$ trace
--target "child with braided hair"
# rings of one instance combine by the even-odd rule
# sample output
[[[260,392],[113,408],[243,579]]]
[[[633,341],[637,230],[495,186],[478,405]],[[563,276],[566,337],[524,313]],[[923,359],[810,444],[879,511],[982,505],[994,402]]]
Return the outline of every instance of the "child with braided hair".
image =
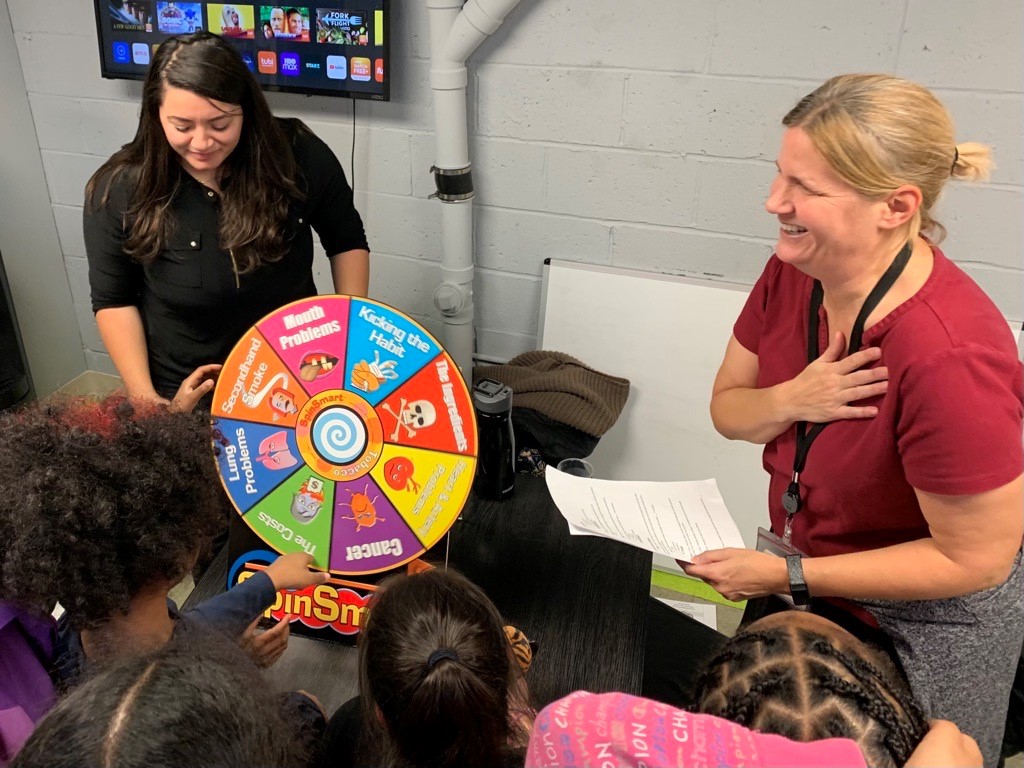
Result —
[[[913,768],[982,766],[981,754],[976,742],[948,721],[934,721],[929,727],[898,673],[881,656],[837,626],[813,614],[789,613],[765,618],[727,643],[698,683],[700,713],[688,712],[663,703],[622,693],[593,694],[579,691],[549,705],[537,716],[525,760],[525,768],[583,768],[596,765],[613,765],[619,768],[677,768],[681,766],[764,768],[860,768],[898,765]]]
[[[717,768],[867,768],[870,764],[856,742],[846,738],[829,738],[807,743],[755,730],[709,714],[695,714],[652,700],[617,692],[599,694],[578,691],[551,704],[538,713],[523,768],[588,768],[599,765],[620,768],[671,768],[709,766]],[[978,744],[948,721],[936,721],[906,763],[907,768],[965,767],[982,765]]]
[[[781,735],[800,742],[839,737],[856,740],[869,765],[882,767],[925,764],[916,752],[930,727],[901,674],[886,656],[831,622],[815,614],[793,611],[775,614],[754,623],[729,641],[710,663],[696,686],[695,697],[698,711],[720,717],[761,732]],[[979,766],[982,758],[972,739],[965,738]]]

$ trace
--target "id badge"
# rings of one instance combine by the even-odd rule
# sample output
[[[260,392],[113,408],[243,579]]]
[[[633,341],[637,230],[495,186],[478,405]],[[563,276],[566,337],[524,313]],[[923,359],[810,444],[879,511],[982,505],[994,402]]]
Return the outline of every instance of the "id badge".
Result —
[[[789,555],[797,555],[806,556],[806,554],[785,541],[769,530],[759,526],[756,547],[757,551],[766,552],[781,557],[785,557]]]
[[[759,527],[757,536],[756,551],[764,552],[784,558],[789,555],[799,555],[805,558],[805,554],[769,530]],[[797,610],[808,610],[810,606],[795,606],[789,593],[776,593],[776,595],[790,606]]]

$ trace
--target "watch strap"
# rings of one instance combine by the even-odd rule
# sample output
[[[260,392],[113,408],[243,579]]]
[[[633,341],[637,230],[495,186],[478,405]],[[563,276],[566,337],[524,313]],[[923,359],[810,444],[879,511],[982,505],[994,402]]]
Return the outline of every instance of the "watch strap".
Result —
[[[794,605],[799,606],[807,606],[810,602],[810,593],[806,583],[802,565],[802,558],[799,554],[786,555],[786,562],[790,588],[790,592]]]

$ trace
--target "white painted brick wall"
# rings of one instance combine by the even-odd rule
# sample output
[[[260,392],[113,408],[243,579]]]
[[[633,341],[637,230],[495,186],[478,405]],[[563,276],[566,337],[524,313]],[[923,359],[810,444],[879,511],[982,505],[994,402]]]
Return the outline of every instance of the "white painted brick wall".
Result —
[[[547,68],[537,69],[521,66],[487,66],[477,68],[478,92],[478,132],[484,135],[510,137],[527,140],[615,146],[619,143],[625,73],[593,69]],[[551,108],[573,93],[573,109]]]
[[[949,106],[958,128],[957,139],[990,142],[996,149],[997,170],[988,186],[951,185],[937,212],[951,233],[944,246],[1014,320],[1024,319],[1024,82],[1024,14],[1020,0],[859,0],[649,0],[635,8],[616,0],[524,0],[470,63],[470,139],[477,190],[475,224],[478,344],[481,354],[504,358],[535,346],[541,263],[548,257],[752,283],[771,251],[775,227],[763,208],[785,111],[827,76],[846,71],[888,71],[926,83]],[[356,196],[374,252],[371,292],[441,332],[430,298],[440,273],[440,204],[432,200],[433,121],[426,12],[423,0],[394,1],[392,103],[356,103]],[[99,78],[95,24],[89,0],[69,1],[60,35],[35,0],[8,0],[72,292],[90,366],[111,371],[88,311],[88,288],[80,221],[83,184],[102,160],[134,134],[141,85]],[[269,94],[275,113],[301,117],[335,150],[349,175],[353,106],[348,100]],[[316,273],[322,288],[330,283],[321,253]]]
[[[596,220],[480,205],[475,212],[475,236],[476,262],[478,266],[495,272],[504,271],[541,277],[543,258],[552,258],[596,264],[610,264],[609,239],[611,228],[609,224]]]
[[[106,159],[101,156],[71,153],[60,151],[42,150],[41,154],[52,203],[70,206],[81,205],[84,187],[91,176]]]
[[[769,162],[751,162],[713,159],[705,159],[700,162],[700,185],[697,203],[696,223],[697,229],[770,239],[775,237],[778,231],[778,223],[776,217],[765,214],[764,205],[770,184],[775,175],[775,167]]]
[[[906,2],[901,0],[791,0],[780,3],[774,0],[723,0],[717,4],[716,35],[708,73],[756,77],[799,78],[817,81],[835,73],[860,71],[891,71],[896,63]],[[940,0],[931,5],[954,8],[953,3]],[[968,21],[965,9],[953,14],[962,20]]]
[[[714,234],[694,229],[638,226],[615,226],[613,230],[611,261],[616,267],[680,274],[693,277],[751,284],[757,279],[772,252],[772,247],[765,241],[731,235]]]
[[[547,147],[544,197],[545,209],[550,212],[598,218],[613,221],[631,221],[667,225],[690,224],[694,216],[694,203],[697,187],[697,163],[682,156],[600,148],[569,148]]]
[[[1021,43],[1021,31],[1024,26],[1024,6],[1017,0],[983,0],[969,9],[953,0],[908,0],[895,74],[913,79],[935,88],[949,88],[1020,93],[1022,74],[1024,70],[1024,47]]]
[[[68,206],[53,204],[52,207],[62,251],[66,260],[76,257],[84,259],[86,255],[82,222],[82,208],[78,206]]]
[[[711,155],[720,157],[774,159],[779,139],[780,109],[796,103],[808,90],[807,84],[771,81],[753,82],[747,79],[719,77],[712,80],[703,76],[637,72],[628,75],[623,144],[630,148]]]

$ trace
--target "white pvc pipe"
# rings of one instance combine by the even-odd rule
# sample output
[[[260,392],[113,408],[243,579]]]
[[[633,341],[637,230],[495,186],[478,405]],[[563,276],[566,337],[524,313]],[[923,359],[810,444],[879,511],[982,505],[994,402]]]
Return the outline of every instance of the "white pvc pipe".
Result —
[[[488,36],[498,29],[506,16],[521,0],[470,0],[463,5],[463,0],[426,0],[430,33],[431,63],[430,77],[435,106],[436,169],[458,170],[470,167],[466,91],[468,76],[465,61]],[[445,325],[445,345],[466,379],[471,381],[474,344],[472,197],[462,200],[442,203],[442,283],[435,289],[434,302],[441,311]]]
[[[465,168],[470,165],[468,143],[468,121],[465,86],[454,89],[434,88],[436,157],[434,165],[439,168],[449,170]]]
[[[499,28],[505,17],[521,0],[469,0],[454,25],[448,40],[445,53],[448,60],[465,61],[485,39]]]

